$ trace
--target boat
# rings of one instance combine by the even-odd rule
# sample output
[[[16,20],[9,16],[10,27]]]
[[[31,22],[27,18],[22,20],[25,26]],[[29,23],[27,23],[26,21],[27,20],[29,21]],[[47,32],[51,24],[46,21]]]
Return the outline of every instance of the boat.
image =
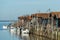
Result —
[[[20,35],[20,29],[21,28],[17,27],[17,35]]]
[[[15,28],[11,26],[10,29],[14,29]]]
[[[28,34],[29,32],[29,30],[27,29],[21,29],[21,33],[24,34]]]
[[[3,25],[3,29],[7,29],[7,25]]]
[[[12,33],[16,33],[16,28],[11,28],[10,31]]]
[[[20,36],[25,37],[29,37],[29,34],[23,34]]]

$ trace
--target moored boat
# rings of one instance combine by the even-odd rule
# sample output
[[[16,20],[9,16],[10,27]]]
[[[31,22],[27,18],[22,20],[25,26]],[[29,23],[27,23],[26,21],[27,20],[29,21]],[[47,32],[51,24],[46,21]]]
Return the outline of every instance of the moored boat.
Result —
[[[3,29],[7,29],[7,25],[3,25]]]
[[[22,29],[21,32],[23,34],[28,34],[29,32],[29,30],[27,29]]]

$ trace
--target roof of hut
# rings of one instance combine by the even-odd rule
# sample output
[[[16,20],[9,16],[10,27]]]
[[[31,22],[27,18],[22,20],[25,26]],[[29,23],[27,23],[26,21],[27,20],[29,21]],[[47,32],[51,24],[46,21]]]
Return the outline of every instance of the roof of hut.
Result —
[[[17,18],[19,19],[24,19],[24,16],[20,16],[20,17]]]
[[[59,19],[60,17],[60,12],[51,12],[53,17],[55,14]]]
[[[37,14],[32,14],[32,16],[37,17],[48,18],[49,14],[50,13],[35,13]]]
[[[25,17],[28,19],[26,20],[31,20],[33,18],[30,16]]]
[[[30,16],[21,16],[17,18],[19,19],[30,20],[33,18]]]

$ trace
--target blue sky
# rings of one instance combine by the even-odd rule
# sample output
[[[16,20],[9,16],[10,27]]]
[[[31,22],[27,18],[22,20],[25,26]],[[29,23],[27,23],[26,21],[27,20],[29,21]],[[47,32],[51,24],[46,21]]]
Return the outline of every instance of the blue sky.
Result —
[[[59,11],[60,13],[60,0],[0,0],[0,20],[10,20],[8,19],[12,20],[16,20],[18,17],[19,16],[24,15],[28,15],[39,12],[39,11],[42,12],[46,12],[50,7],[51,11]]]

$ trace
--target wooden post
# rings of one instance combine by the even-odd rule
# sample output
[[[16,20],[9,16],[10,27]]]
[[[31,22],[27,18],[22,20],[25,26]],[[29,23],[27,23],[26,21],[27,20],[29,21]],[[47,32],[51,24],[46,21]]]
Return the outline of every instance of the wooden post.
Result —
[[[58,16],[56,22],[57,20],[56,24],[57,28],[57,37],[56,35],[57,39],[58,40],[58,38]]]
[[[51,23],[52,35],[52,40],[53,38],[53,31],[54,33],[53,29],[54,31],[53,22],[53,15],[52,17],[51,21],[52,19]]]

